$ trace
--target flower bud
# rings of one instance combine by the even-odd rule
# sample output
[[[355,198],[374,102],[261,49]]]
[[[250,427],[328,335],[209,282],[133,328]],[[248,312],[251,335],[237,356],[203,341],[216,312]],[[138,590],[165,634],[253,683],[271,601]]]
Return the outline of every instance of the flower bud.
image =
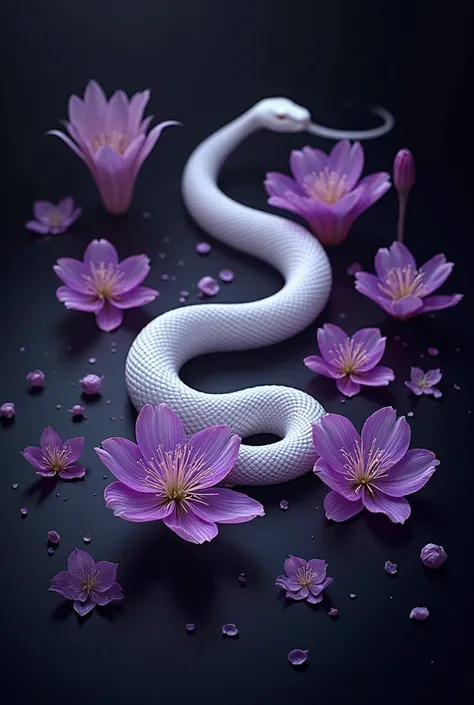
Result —
[[[0,407],[0,417],[2,417],[10,419],[14,417],[16,412],[15,405],[14,403],[10,402],[4,402]]]
[[[440,568],[443,565],[447,558],[447,554],[442,546],[437,545],[432,543],[429,543],[422,548],[420,555],[420,557],[424,565],[429,568],[434,569]]]
[[[44,384],[46,376],[44,372],[38,369],[28,372],[25,380],[29,383],[32,388],[38,387],[42,387]]]
[[[398,192],[401,192],[407,194],[411,189],[415,180],[415,161],[411,152],[407,149],[402,149],[397,154],[394,161],[394,166],[393,177],[395,186]]]
[[[99,394],[101,391],[103,377],[100,377],[94,374],[89,374],[80,380],[81,387],[84,393],[90,395]]]

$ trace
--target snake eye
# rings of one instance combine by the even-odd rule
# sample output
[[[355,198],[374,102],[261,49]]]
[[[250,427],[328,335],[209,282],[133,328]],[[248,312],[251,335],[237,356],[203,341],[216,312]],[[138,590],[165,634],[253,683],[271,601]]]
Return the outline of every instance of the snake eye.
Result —
[[[286,114],[284,113],[277,113],[275,117],[278,119],[282,120],[286,118]]]

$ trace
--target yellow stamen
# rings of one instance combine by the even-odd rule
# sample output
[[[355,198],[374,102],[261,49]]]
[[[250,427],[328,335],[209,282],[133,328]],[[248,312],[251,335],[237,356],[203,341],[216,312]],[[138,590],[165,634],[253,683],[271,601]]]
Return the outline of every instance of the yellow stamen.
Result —
[[[374,439],[367,454],[364,448],[362,440],[356,442],[354,449],[350,453],[343,448],[340,451],[345,461],[344,466],[347,471],[346,478],[357,493],[364,486],[372,493],[374,488],[377,489],[375,482],[379,479],[387,477],[387,469],[392,464],[386,451],[378,448]]]
[[[296,578],[302,587],[307,587],[311,583],[315,576],[314,571],[308,566],[299,567],[296,572]]]
[[[346,194],[349,190],[347,186],[347,175],[333,171],[329,172],[327,166],[324,170],[318,173],[314,172],[306,176],[303,181],[303,186],[309,196],[317,200],[323,201],[327,204],[332,205]]]
[[[82,275],[87,283],[87,292],[86,292],[104,299],[110,299],[116,292],[117,287],[124,274],[116,268],[116,265],[111,263],[106,266],[103,262],[98,263],[98,267],[95,263],[91,262],[90,265],[91,275]]]
[[[109,146],[122,155],[128,145],[126,136],[124,132],[119,130],[112,130],[109,132],[97,133],[91,141],[95,152],[102,146]]]
[[[384,282],[378,284],[381,291],[388,295],[393,301],[397,301],[409,295],[418,296],[422,296],[423,292],[423,272],[415,269],[411,264],[405,267],[394,267],[387,271]]]
[[[48,467],[56,472],[68,465],[70,455],[71,455],[71,447],[62,448],[59,446],[47,446],[43,453],[43,461],[48,464]]]
[[[360,343],[354,343],[354,339],[348,338],[344,343],[339,343],[334,346],[335,357],[333,359],[333,363],[340,368],[341,372],[348,375],[356,372],[359,366],[367,360],[367,352],[365,347]]]

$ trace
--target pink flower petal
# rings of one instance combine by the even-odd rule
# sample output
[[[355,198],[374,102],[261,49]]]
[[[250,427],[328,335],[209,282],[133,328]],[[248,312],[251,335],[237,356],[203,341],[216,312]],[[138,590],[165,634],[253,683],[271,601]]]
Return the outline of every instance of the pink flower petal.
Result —
[[[129,521],[137,523],[146,522],[165,519],[170,513],[174,511],[174,503],[162,504],[156,494],[152,494],[143,492],[138,492],[125,485],[120,482],[114,482],[105,489],[104,496],[107,507],[113,510],[114,515]]]
[[[46,132],[47,136],[51,135],[59,137],[62,141],[66,143],[69,148],[87,164],[89,165],[87,157],[79,148],[74,141],[70,139],[67,135],[62,132],[58,130],[50,130]]]
[[[181,122],[170,120],[161,123],[153,128],[148,134],[144,145],[143,150],[140,156],[140,166],[144,162],[151,152],[162,133],[163,129],[169,126],[180,126]]]
[[[120,326],[123,320],[123,313],[121,309],[115,306],[109,301],[105,301],[101,310],[96,313],[96,321],[99,328],[104,331],[107,332],[114,330]]]
[[[326,517],[336,522],[342,522],[359,513],[363,508],[362,500],[352,502],[346,499],[333,490],[324,498],[324,506]]]
[[[232,524],[237,523],[243,523],[251,520],[258,516],[264,516],[264,508],[259,502],[242,493],[227,489],[216,487],[209,488],[211,489],[199,491],[199,502],[191,502],[194,514],[208,522],[215,522]]]
[[[32,465],[37,469],[42,470],[49,470],[49,464],[45,461],[44,456],[43,450],[41,448],[33,446],[27,446],[22,452],[23,457]]]
[[[102,441],[102,448],[95,448],[96,453],[107,468],[120,482],[137,491],[153,493],[157,490],[149,486],[145,481],[146,471],[143,464],[143,456],[138,446],[126,438],[110,438]]]
[[[63,444],[62,449],[69,452],[68,458],[68,462],[71,463],[75,462],[82,454],[84,450],[84,437],[75,437],[70,439]]]
[[[386,338],[381,336],[379,328],[365,328],[357,331],[352,337],[354,346],[360,346],[365,352],[366,357],[365,361],[357,364],[357,373],[364,372],[370,370],[379,363],[385,351],[386,342]]]
[[[210,541],[218,534],[218,529],[216,523],[210,523],[201,519],[191,510],[186,512],[181,509],[180,510],[174,509],[174,511],[163,519],[164,523],[181,538],[191,543],[200,544],[206,541]]]

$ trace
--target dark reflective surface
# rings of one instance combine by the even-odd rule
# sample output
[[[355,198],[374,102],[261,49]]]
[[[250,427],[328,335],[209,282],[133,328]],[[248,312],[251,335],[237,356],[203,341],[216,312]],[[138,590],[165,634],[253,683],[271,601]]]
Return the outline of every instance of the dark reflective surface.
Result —
[[[44,1],[7,4],[3,64],[10,67],[5,86],[4,171],[8,178],[2,225],[2,399],[17,403],[17,419],[0,427],[2,447],[1,502],[3,569],[1,609],[3,684],[10,702],[55,704],[188,702],[262,703],[411,704],[469,702],[472,511],[472,223],[467,212],[469,131],[466,127],[468,3],[454,2],[447,8],[431,3],[346,3],[179,1],[167,4],[143,0],[76,4]],[[391,404],[402,414],[412,410],[413,446],[434,449],[442,464],[426,488],[411,499],[413,516],[403,528],[382,516],[362,515],[342,525],[326,523],[321,506],[327,489],[311,474],[285,486],[250,490],[266,506],[266,518],[235,526],[222,526],[217,540],[201,547],[184,543],[160,524],[136,525],[113,518],[101,495],[111,479],[92,447],[113,434],[132,438],[135,415],[124,388],[125,354],[136,334],[155,316],[175,306],[182,288],[192,291],[197,279],[226,267],[235,270],[235,282],[223,286],[217,301],[236,302],[268,296],[282,284],[278,272],[215,242],[210,256],[198,257],[193,247],[206,236],[190,221],[181,203],[179,181],[186,158],[200,140],[263,96],[285,94],[312,110],[316,122],[355,129],[373,124],[366,107],[372,100],[395,112],[398,128],[384,139],[366,145],[366,173],[390,167],[397,148],[409,145],[417,155],[418,181],[409,203],[406,241],[420,262],[443,250],[457,267],[441,293],[466,292],[459,307],[405,323],[390,321],[375,305],[356,293],[345,268],[356,259],[371,270],[375,248],[392,242],[396,224],[396,196],[390,192],[357,222],[346,245],[329,253],[334,271],[334,292],[319,322],[333,321],[351,332],[363,326],[379,326],[388,339],[384,363],[394,368],[398,379],[388,388],[368,390],[343,405],[333,382],[312,376],[301,360],[315,351],[317,323],[291,340],[264,350],[212,355],[190,361],[182,371],[185,382],[210,393],[259,384],[288,384],[316,395],[328,410],[345,414],[358,426],[379,406]],[[42,135],[66,116],[68,94],[82,91],[89,77],[96,77],[108,91],[152,88],[150,114],[183,120],[183,128],[166,131],[140,175],[131,212],[119,220],[103,214],[90,174],[64,144]],[[59,256],[79,257],[92,237],[110,238],[122,257],[144,251],[152,257],[153,267],[147,283],[161,290],[160,298],[144,309],[126,312],[124,326],[110,335],[98,332],[92,315],[66,311],[54,298],[58,282],[51,268]],[[88,533],[93,537],[88,549],[95,558],[117,561],[125,599],[82,620],[48,588],[53,575],[66,567],[67,555]],[[287,171],[289,151],[308,143],[328,150],[332,143],[311,136],[259,134],[244,143],[223,168],[222,188],[237,200],[267,210],[262,183],[266,170]],[[26,445],[35,444],[48,423],[64,437],[86,436],[86,479],[72,483],[41,481],[19,453]],[[287,603],[273,583],[287,554],[326,558],[334,580],[321,607]],[[34,199],[57,200],[70,194],[85,208],[83,218],[64,236],[38,239],[23,230]],[[443,400],[414,400],[403,386],[411,365],[443,368]],[[429,541],[443,544],[450,556],[444,570],[430,573],[419,561],[420,548]],[[83,401],[78,380],[90,371],[105,375],[102,397]],[[29,396],[24,378],[35,367],[48,375],[44,393]],[[294,648],[310,649],[308,668],[300,674],[287,663],[287,653]],[[429,621],[415,625],[407,618],[412,607],[423,605],[432,611]],[[50,558],[47,553],[47,531],[60,532],[61,544]],[[236,622],[240,639],[221,639],[221,624]],[[67,409],[84,402],[87,417],[73,423]],[[386,559],[399,564],[399,573],[391,578],[382,569]],[[326,616],[331,605],[340,609],[337,622]],[[440,349],[438,359],[427,356],[429,345]],[[187,621],[197,624],[194,635],[184,633]],[[241,571],[248,576],[245,588],[237,581]],[[278,508],[282,498],[290,503],[286,513]],[[19,518],[23,505],[30,509],[26,520]],[[176,280],[161,281],[160,273],[174,275]]]

